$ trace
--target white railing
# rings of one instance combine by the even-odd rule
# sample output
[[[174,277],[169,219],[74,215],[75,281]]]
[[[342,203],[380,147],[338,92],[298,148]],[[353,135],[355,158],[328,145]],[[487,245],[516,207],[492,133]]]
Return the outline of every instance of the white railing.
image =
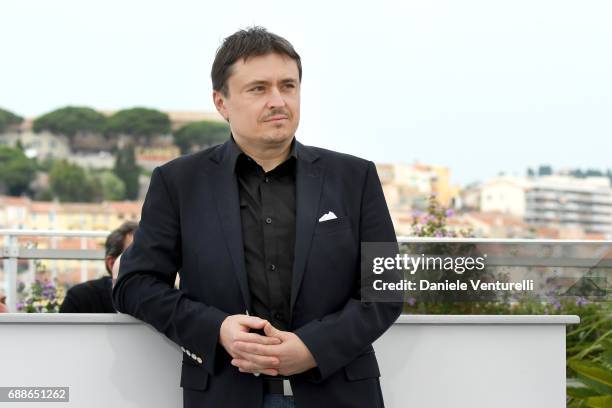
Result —
[[[17,311],[17,276],[18,260],[22,259],[33,260],[39,259],[54,260],[104,260],[104,250],[87,249],[87,238],[107,238],[109,231],[50,230],[22,229],[0,229],[0,236],[4,237],[4,242],[1,248],[0,256],[3,260],[4,280],[3,284],[6,292],[6,303],[10,311]],[[40,248],[19,246],[18,237],[50,237],[50,248]],[[81,249],[56,249],[57,239],[67,237],[81,237]],[[84,263],[81,270],[81,281],[87,280],[87,268]],[[56,278],[56,270],[52,268],[52,278]]]
[[[104,260],[104,249],[87,249],[87,238],[106,238],[110,231],[49,230],[0,229],[0,236],[4,236],[4,243],[1,249],[0,256],[3,260],[5,278],[3,283],[7,298],[7,305],[10,311],[15,311],[17,302],[17,272],[18,260],[22,259],[31,260],[41,259],[52,260]],[[509,239],[487,238],[442,238],[398,236],[398,243],[450,243],[515,244],[592,244],[600,247],[597,256],[605,259],[605,254],[612,246],[612,240],[562,240],[540,239]],[[498,265],[531,266],[541,264],[541,258],[535,257],[521,257],[517,259],[510,256],[506,258],[498,258]],[[49,237],[51,241],[51,248],[34,248],[19,246],[18,237]],[[81,249],[59,249],[54,247],[58,239],[63,237],[81,237]],[[555,266],[572,267],[585,267],[593,262],[587,260],[559,257],[555,261]],[[87,266],[82,264],[81,273],[81,281],[87,281]],[[51,278],[56,278],[56,271],[52,270]]]

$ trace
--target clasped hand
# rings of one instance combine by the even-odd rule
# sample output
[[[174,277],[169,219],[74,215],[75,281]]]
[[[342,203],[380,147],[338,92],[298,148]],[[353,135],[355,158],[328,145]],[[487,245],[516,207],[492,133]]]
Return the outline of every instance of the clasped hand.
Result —
[[[272,376],[280,375],[287,376],[300,373],[316,366],[316,362],[308,349],[298,336],[291,332],[278,330],[267,321],[256,317],[244,315],[234,315],[226,317],[221,326],[219,341],[232,358],[231,364],[237,367],[240,372],[251,373],[261,373]],[[249,332],[253,329],[263,329],[265,335]]]

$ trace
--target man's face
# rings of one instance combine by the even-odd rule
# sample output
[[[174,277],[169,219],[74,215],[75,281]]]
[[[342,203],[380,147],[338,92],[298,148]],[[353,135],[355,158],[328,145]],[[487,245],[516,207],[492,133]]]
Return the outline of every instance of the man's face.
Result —
[[[300,111],[300,87],[298,67],[294,60],[286,56],[274,53],[261,56],[251,57],[245,62],[242,58],[233,64],[231,74],[227,81],[228,95],[224,95],[214,90],[213,97],[216,106],[220,113],[228,120],[234,137],[239,143],[251,145],[278,145],[292,139],[299,123]]]

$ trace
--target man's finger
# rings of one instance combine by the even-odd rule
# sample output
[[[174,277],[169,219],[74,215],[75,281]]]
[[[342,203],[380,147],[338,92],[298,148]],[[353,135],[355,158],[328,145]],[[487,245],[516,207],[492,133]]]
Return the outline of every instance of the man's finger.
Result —
[[[276,345],[281,343],[281,340],[275,337],[269,337],[260,335],[256,333],[246,332],[238,332],[234,337],[234,341],[248,342],[266,345]]]
[[[254,364],[260,368],[275,368],[280,365],[280,361],[278,357],[264,356],[246,352],[239,352],[236,359],[248,361]]]
[[[266,325],[267,321],[258,317],[252,316],[242,315],[239,320],[238,318],[238,323],[244,326],[246,326],[253,329],[261,329]]]
[[[265,369],[253,372],[240,368],[239,367],[239,371],[244,373],[259,374],[265,374],[269,376],[275,376],[279,375],[279,374],[278,370],[274,369]]]
[[[248,342],[237,341],[233,343],[233,347],[236,351],[241,353],[245,352],[258,355],[265,356],[275,356],[276,354],[271,348],[271,346]]]
[[[257,373],[257,372],[266,374],[270,372],[274,372],[278,373],[278,369],[273,367],[261,366],[252,362],[248,360],[242,359],[232,359],[231,364],[237,367],[242,371],[252,373]]]
[[[281,331],[277,329],[268,322],[265,322],[267,323],[263,326],[264,332],[268,337],[274,337],[281,338],[282,336],[282,331]]]

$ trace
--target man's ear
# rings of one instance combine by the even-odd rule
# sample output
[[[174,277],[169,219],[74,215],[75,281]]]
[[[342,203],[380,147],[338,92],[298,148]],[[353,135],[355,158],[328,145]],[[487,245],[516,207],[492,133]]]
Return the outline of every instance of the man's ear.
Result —
[[[213,90],[213,101],[217,110],[225,120],[229,122],[229,115],[227,111],[227,109],[225,105],[225,96],[219,91]]]
[[[117,258],[116,258],[112,256],[106,256],[104,260],[107,271],[112,271],[113,269],[114,263],[115,263]]]

